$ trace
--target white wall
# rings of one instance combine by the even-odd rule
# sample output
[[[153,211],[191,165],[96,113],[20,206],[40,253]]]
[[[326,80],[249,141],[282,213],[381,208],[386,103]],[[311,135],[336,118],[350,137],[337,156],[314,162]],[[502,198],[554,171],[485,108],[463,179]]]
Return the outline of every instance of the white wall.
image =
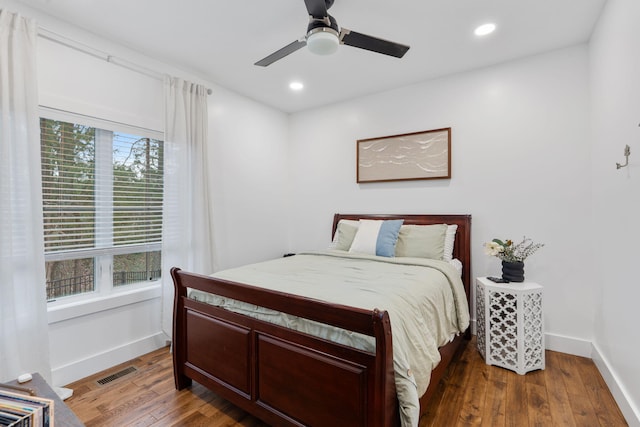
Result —
[[[593,244],[597,261],[597,293],[595,319],[594,359],[604,374],[630,425],[640,426],[640,368],[638,364],[640,349],[636,316],[640,290],[636,268],[640,254],[637,243],[640,238],[640,160],[640,24],[640,3],[636,0],[608,0],[593,37],[590,48],[593,160]],[[614,163],[624,163],[623,151],[626,144],[631,147],[630,166],[624,169],[617,170]]]
[[[51,18],[14,1],[0,0],[0,6],[36,19],[40,26],[90,47],[162,74],[167,73],[204,84],[214,91],[209,98],[209,140],[217,159],[211,166],[216,182],[213,195],[216,205],[215,247],[219,256],[214,262],[221,268],[279,256],[287,250],[286,194],[288,115],[241,96],[172,66],[158,62]],[[60,299],[49,310],[52,377],[55,385],[63,385],[143,354],[165,344],[166,338],[161,329],[159,284],[152,285],[129,292],[120,292],[88,302],[66,303]],[[163,85],[161,81],[46,40],[38,38],[38,68],[40,103],[46,106],[153,129],[163,131]]]
[[[211,143],[214,148],[214,154],[218,161],[212,165],[215,185],[214,204],[214,218],[216,242],[216,253],[215,266],[217,270],[278,257],[287,251],[288,243],[287,238],[288,184],[287,165],[288,115],[237,95],[219,87],[210,98],[209,109]]]
[[[590,165],[587,47],[583,45],[467,73],[452,76],[293,115],[291,119],[291,151],[293,196],[292,249],[321,248],[329,244],[332,213],[467,213],[472,215],[472,276],[500,275],[499,261],[484,254],[482,244],[496,237],[518,239],[524,235],[547,245],[525,263],[526,278],[545,286],[545,317],[548,347],[576,354],[589,355],[593,328],[594,286],[591,250],[590,215],[591,172]],[[452,128],[452,179],[356,185],[356,140],[446,127]]]

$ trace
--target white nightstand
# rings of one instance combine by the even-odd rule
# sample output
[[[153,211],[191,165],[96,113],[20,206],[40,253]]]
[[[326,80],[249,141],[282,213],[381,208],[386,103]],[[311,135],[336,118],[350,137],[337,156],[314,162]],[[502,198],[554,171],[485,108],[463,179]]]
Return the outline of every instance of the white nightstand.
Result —
[[[538,284],[530,282],[514,283],[495,283],[483,277],[476,279],[476,293],[477,343],[478,349],[484,358],[487,364],[499,366],[512,370],[522,375],[530,371],[545,368],[545,355],[543,313],[543,287]]]

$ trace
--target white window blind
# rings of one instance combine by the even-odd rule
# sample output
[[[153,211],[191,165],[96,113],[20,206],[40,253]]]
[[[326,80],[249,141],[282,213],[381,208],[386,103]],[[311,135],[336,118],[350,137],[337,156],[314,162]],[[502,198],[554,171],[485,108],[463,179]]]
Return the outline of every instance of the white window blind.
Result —
[[[108,287],[155,279],[160,275],[159,264],[162,230],[163,164],[163,143],[159,133],[92,118],[47,110],[40,121],[45,253],[47,272],[47,291],[50,299],[95,290],[97,278],[110,278],[104,285]],[[112,273],[106,276],[99,272],[104,266]]]
[[[161,241],[162,219],[162,141],[153,138],[106,130],[74,123],[45,119],[41,119],[44,221],[45,225],[45,253],[74,252],[76,257],[80,249],[86,256],[101,253],[106,249],[111,253],[133,253],[152,246],[157,250]]]
[[[162,208],[163,186],[162,163],[162,142],[151,138],[115,133],[113,140],[114,166],[113,182],[114,234],[114,246],[137,244],[156,243],[161,242],[162,232]]]

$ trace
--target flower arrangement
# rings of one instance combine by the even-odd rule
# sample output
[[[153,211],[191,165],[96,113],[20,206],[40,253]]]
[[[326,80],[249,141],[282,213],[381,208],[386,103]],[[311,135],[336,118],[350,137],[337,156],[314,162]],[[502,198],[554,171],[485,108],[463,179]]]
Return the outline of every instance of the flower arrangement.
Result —
[[[535,243],[530,239],[523,237],[523,239],[520,243],[514,244],[512,240],[503,241],[499,239],[494,239],[490,242],[484,244],[486,255],[494,256],[506,262],[522,262],[543,246],[545,244]]]

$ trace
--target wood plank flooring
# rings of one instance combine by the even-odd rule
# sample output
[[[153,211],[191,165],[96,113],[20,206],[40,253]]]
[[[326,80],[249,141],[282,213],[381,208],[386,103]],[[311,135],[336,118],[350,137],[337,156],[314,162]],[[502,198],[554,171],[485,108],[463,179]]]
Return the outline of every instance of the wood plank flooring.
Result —
[[[550,351],[546,351],[546,370],[527,373],[524,377],[508,370],[486,365],[476,349],[474,339],[469,343],[459,359],[451,366],[420,423],[420,427],[435,426],[563,426],[591,427],[604,426],[626,426],[627,424],[600,374],[591,360]],[[179,426],[184,427],[207,426],[229,426],[262,427],[267,425],[245,413],[195,382],[191,388],[179,392],[174,389],[171,357],[168,348],[164,348],[69,385],[75,393],[66,403],[88,427],[99,426]],[[99,386],[95,381],[130,366],[135,366],[138,371]]]

